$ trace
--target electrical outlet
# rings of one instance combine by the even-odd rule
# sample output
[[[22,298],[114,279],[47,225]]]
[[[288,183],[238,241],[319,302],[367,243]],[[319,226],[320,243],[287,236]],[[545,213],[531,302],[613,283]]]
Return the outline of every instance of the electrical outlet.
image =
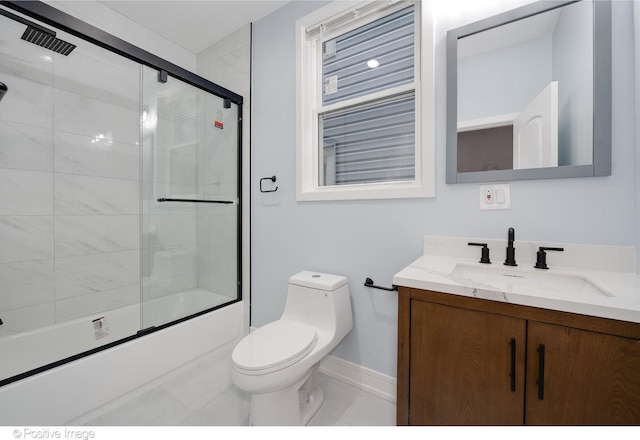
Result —
[[[494,197],[493,190],[489,189],[485,189],[481,194],[482,200],[482,204],[486,205],[490,205],[494,203]]]
[[[496,210],[511,209],[510,184],[495,184],[493,185],[481,185],[479,190],[480,206],[480,210]]]

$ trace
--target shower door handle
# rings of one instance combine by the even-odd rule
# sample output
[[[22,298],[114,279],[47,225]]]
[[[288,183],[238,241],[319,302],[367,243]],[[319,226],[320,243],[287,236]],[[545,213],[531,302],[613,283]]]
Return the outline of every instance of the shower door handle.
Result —
[[[182,202],[203,203],[207,203],[228,204],[232,204],[235,202],[233,201],[219,201],[215,200],[195,199],[190,199],[170,198],[158,198],[157,201],[160,202]]]

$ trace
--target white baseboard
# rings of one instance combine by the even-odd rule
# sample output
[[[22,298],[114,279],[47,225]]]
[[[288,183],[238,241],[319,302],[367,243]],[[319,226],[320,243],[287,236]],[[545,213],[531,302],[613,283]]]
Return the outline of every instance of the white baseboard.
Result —
[[[392,377],[330,355],[327,355],[320,363],[319,371],[324,374],[342,381],[385,399],[396,404],[397,379]]]

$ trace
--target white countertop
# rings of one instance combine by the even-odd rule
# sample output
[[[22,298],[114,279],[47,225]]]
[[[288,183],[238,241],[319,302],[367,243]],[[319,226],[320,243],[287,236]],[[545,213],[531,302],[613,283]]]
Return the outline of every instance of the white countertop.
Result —
[[[506,241],[439,237],[424,237],[424,255],[393,276],[394,285],[492,300],[509,303],[640,323],[640,276],[635,271],[635,251],[634,247],[610,246],[597,246],[557,243],[515,242],[517,267],[504,266]],[[554,287],[548,288],[542,284],[510,283],[507,277],[503,283],[466,278],[457,272],[461,271],[523,277],[547,276],[562,281],[586,282],[588,289],[581,289],[565,291]],[[535,254],[539,246],[564,247],[564,252],[547,252],[548,270],[534,269]],[[468,241],[488,243],[491,253],[492,264],[479,264],[480,248],[467,245]],[[598,292],[595,286],[603,292]]]

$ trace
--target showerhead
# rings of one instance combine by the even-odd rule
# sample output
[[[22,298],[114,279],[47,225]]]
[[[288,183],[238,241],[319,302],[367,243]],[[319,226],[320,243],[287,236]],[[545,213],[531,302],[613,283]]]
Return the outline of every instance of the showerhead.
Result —
[[[0,82],[0,102],[8,90],[8,88],[4,83]]]
[[[63,55],[68,56],[76,46],[63,40],[56,38],[56,32],[10,12],[0,9],[0,15],[1,15],[28,26],[21,37],[24,40],[35,44]]]
[[[57,38],[55,33],[41,27],[36,27],[28,25],[25,31],[21,37],[24,40],[66,56],[68,56],[77,46]]]

